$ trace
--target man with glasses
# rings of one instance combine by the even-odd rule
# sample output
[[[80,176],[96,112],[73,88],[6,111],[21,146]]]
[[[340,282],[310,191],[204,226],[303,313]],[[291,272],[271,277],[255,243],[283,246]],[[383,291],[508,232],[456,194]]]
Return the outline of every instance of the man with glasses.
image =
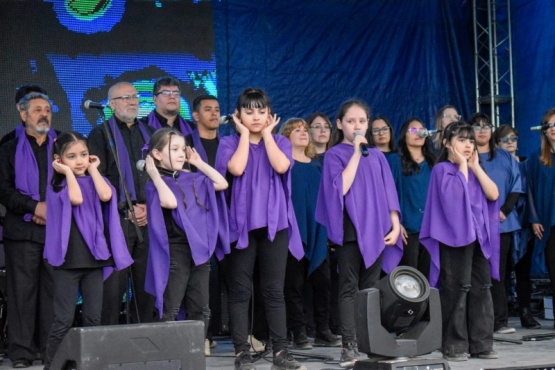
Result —
[[[153,87],[153,100],[155,108],[149,115],[141,120],[156,130],[165,127],[172,127],[179,131],[185,136],[192,132],[192,126],[179,115],[181,99],[180,83],[176,78],[169,76],[163,76],[156,80]]]
[[[108,94],[109,106],[113,111],[113,115],[108,122],[109,136],[104,125],[99,125],[92,130],[88,138],[90,154],[98,156],[100,161],[99,171],[106,176],[115,188],[117,193],[122,228],[131,254],[135,262],[130,268],[133,287],[133,301],[129,308],[132,322],[152,322],[154,318],[154,297],[144,291],[147,257],[148,259],[148,243],[145,186],[148,176],[146,172],[136,170],[136,162],[142,159],[142,150],[148,142],[154,130],[146,124],[139,122],[137,118],[139,107],[139,95],[135,87],[128,82],[118,82],[110,88]],[[128,286],[128,271],[114,271],[104,284],[103,305],[101,321],[102,325],[119,324],[122,296]],[[127,204],[123,190],[124,185],[131,199],[138,228],[133,223],[133,218]],[[121,179],[111,147],[115,149],[121,171]],[[142,241],[138,240],[141,235]]]

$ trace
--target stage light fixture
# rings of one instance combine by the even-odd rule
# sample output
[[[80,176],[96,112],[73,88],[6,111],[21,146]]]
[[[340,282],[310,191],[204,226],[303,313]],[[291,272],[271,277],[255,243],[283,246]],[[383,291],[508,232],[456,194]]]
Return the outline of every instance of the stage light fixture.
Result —
[[[412,357],[428,354],[441,348],[442,325],[441,310],[438,290],[430,287],[426,278],[416,269],[406,266],[399,266],[376,284],[374,288],[363,290],[356,294],[355,304],[358,351],[367,354],[369,358],[365,360],[360,360],[355,363],[355,370],[428,369],[449,369],[448,363],[442,358],[425,359],[421,358],[413,359]]]

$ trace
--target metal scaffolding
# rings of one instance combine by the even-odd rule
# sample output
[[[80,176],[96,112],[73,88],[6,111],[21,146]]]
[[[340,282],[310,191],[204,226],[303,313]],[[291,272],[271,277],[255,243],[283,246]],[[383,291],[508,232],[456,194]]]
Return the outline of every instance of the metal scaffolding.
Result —
[[[515,122],[514,111],[513,71],[512,58],[511,33],[510,0],[473,0],[474,46],[476,90],[476,111],[488,114],[496,128],[501,124],[509,124],[514,127]]]

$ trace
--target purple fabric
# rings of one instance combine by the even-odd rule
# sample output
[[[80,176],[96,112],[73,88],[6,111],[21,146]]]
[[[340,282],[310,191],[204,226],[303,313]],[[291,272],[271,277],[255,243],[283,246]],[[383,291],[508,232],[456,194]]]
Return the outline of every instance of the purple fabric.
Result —
[[[197,151],[204,162],[208,163],[208,158],[205,150],[203,145],[202,144],[198,128],[196,128],[196,129],[192,131],[191,136],[193,140],[193,145],[196,150]]]
[[[191,128],[189,124],[179,115],[177,116],[178,120],[179,128],[184,137],[185,136],[191,134],[193,130]],[[156,116],[154,109],[147,117],[148,121],[148,125],[156,129],[157,130],[163,127]]]
[[[128,152],[116,120],[113,115],[108,122],[116,146],[123,179],[126,187],[132,201],[136,200],[136,196],[134,179]],[[148,143],[150,139],[150,135],[144,126],[140,122],[136,121],[142,135],[145,143]],[[120,180],[120,197],[119,201],[122,202],[126,201],[125,197],[125,193],[123,190],[123,182]]]
[[[96,260],[108,260],[112,255],[116,270],[124,269],[132,264],[133,260],[129,253],[125,239],[119,220],[116,196],[112,197],[108,203],[103,205],[98,196],[92,179],[89,175],[76,177],[83,195],[83,203],[78,206],[72,206],[69,198],[67,186],[58,192],[54,191],[49,184],[47,191],[47,213],[46,236],[44,252],[44,258],[53,266],[63,265],[68,246],[72,214],[81,234],[91,253]],[[109,245],[105,236],[105,220],[108,228]],[[114,195],[116,189],[106,180],[112,189]],[[112,267],[106,268],[111,271]]]
[[[201,173],[182,172],[177,179],[165,176],[162,177],[165,182],[177,198],[178,207],[171,212],[176,223],[186,233],[195,265],[206,263],[214,252],[220,260],[225,254],[230,253],[227,212],[219,213],[217,197],[223,197],[223,193],[214,191],[213,182],[208,177]],[[163,296],[168,280],[170,265],[169,242],[162,209],[156,188],[152,182],[148,182],[146,188],[149,243],[149,256],[147,264],[147,272],[145,284],[145,290],[156,297],[155,305],[161,317],[163,310]],[[193,188],[193,181],[199,202],[209,209],[207,210],[197,204]],[[184,193],[186,194],[186,207],[183,201]]]
[[[420,233],[420,241],[427,249],[431,255],[430,284],[435,287],[439,278],[440,266],[440,243],[453,247],[465,246],[477,240],[480,245],[484,255],[489,260],[492,277],[499,280],[500,237],[499,230],[499,201],[492,202],[487,200],[479,183],[473,172],[469,169],[468,183],[463,173],[459,171],[458,165],[448,162],[442,162],[435,165],[432,171],[422,226]]]
[[[282,176],[272,169],[263,141],[258,144],[250,144],[248,161],[243,176],[234,177],[231,186],[230,223],[230,231],[231,241],[237,241],[237,249],[243,249],[248,247],[248,232],[257,228],[268,227],[268,240],[273,241],[277,231],[288,228],[289,238],[289,249],[292,255],[299,260],[304,256],[304,252],[291,199],[291,168]],[[237,134],[221,138],[216,159],[216,169],[225,177],[227,172],[227,164],[237,149],[240,138]],[[288,139],[280,135],[273,135],[275,141],[280,150],[289,158],[292,167],[294,163],[291,144]]]
[[[38,165],[33,151],[26,134],[24,125],[18,125],[15,130],[15,134],[18,141],[16,148],[15,159],[15,186],[18,191],[36,201],[40,200],[38,179],[39,175]],[[47,151],[50,157],[52,150],[52,143],[57,136],[55,130],[49,129],[47,136]],[[23,218],[25,222],[31,222],[33,214],[25,214]],[[50,179],[52,175],[52,168],[49,164],[47,168],[48,173],[46,178]]]
[[[342,174],[353,153],[353,146],[341,142],[326,152],[316,209],[316,221],[327,227],[329,239],[339,246],[343,245],[344,238],[343,217],[345,208],[355,228],[357,240],[366,268],[370,267],[383,252],[382,269],[388,273],[397,266],[402,256],[402,239],[400,235],[395,246],[385,246],[384,237],[392,227],[390,215],[391,210],[401,214],[394,180],[385,156],[377,148],[369,148],[369,157],[361,157],[353,184],[345,196],[343,196],[343,183]]]

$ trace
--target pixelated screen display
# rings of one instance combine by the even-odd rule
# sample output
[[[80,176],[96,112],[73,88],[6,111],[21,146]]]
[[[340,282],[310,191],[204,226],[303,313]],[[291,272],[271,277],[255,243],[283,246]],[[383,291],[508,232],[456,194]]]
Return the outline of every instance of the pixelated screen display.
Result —
[[[72,129],[87,135],[95,124],[100,123],[99,112],[94,109],[86,110],[82,104],[87,100],[107,104],[107,93],[110,86],[119,81],[129,81],[135,85],[140,95],[140,117],[145,116],[153,109],[152,88],[155,79],[168,74],[181,80],[181,114],[187,119],[191,118],[191,103],[196,96],[202,94],[217,95],[212,4],[206,0],[29,0],[0,0],[0,32],[1,36],[0,79],[0,113],[4,123],[0,127],[0,137],[11,130],[21,121],[15,107],[15,92],[23,84],[38,84],[46,89],[53,104],[54,116],[52,126],[61,131]],[[109,108],[104,108],[107,118],[113,114]]]

